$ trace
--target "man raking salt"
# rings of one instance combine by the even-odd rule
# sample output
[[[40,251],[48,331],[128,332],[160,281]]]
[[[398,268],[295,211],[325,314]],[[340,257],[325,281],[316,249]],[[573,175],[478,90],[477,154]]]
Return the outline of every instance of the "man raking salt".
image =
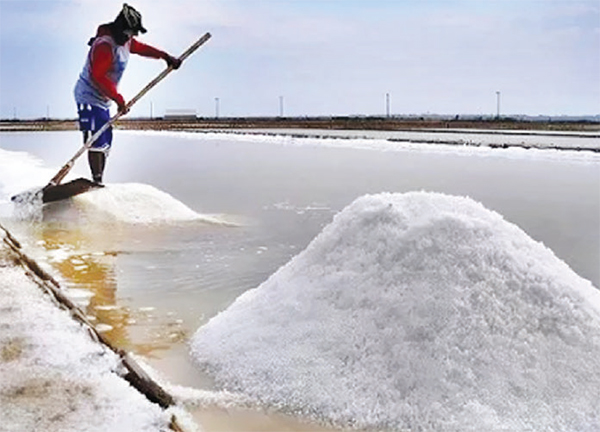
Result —
[[[174,69],[178,69],[184,60],[211,37],[210,33],[206,33],[178,58],[156,48],[138,41],[135,37],[147,31],[143,26],[141,14],[128,4],[124,4],[122,9],[114,21],[99,26],[96,36],[89,41],[90,49],[85,64],[74,89],[74,93],[78,111],[79,127],[83,133],[84,145],[61,169],[42,190],[30,191],[11,197],[14,202],[27,202],[40,197],[43,203],[65,199],[102,186],[103,174],[108,154],[112,144],[112,125],[117,119],[126,114],[137,101]],[[150,58],[165,60],[168,67],[127,103],[117,88],[128,62],[130,53]],[[77,158],[88,150],[88,160],[92,176],[92,181],[80,178],[64,184],[60,184],[73,166]],[[119,110],[116,115],[110,118],[109,108],[114,100]]]

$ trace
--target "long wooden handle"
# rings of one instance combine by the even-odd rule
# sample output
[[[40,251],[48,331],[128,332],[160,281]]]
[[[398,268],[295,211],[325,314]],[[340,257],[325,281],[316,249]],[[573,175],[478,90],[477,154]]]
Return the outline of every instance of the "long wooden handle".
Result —
[[[75,162],[86,150],[90,148],[95,141],[125,113],[120,111],[89,138],[75,154],[59,171],[50,181],[47,186],[54,186],[59,184],[69,172],[72,168]],[[164,70],[127,103],[125,111],[127,111],[151,89],[164,79],[168,74],[174,70],[173,66],[169,66]],[[210,38],[211,34],[207,32],[184,52],[179,58],[182,62],[194,52]]]

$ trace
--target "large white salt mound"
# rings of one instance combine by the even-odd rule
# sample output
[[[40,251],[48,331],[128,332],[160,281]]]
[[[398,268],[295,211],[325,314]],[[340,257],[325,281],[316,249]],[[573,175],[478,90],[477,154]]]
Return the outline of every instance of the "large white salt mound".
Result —
[[[220,387],[244,393],[261,402],[342,424],[419,431],[545,430],[562,431],[600,431],[600,292],[547,249],[516,226],[471,199],[422,192],[403,194],[384,194],[361,197],[337,215],[331,224],[304,250],[257,288],[242,295],[227,309],[198,330],[191,343],[191,351],[198,363],[213,373]]]

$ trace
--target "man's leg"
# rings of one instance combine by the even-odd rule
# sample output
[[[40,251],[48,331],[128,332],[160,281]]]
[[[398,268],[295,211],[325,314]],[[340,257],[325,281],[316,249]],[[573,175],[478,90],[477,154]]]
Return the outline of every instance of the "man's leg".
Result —
[[[88,161],[92,175],[93,181],[97,183],[102,183],[102,175],[104,168],[105,162],[105,158],[99,157],[99,152],[92,151],[88,150]],[[89,130],[85,130],[83,133],[83,139],[84,145],[89,138],[90,134]]]
[[[98,151],[94,149],[90,149],[88,152],[88,160],[94,183],[102,184],[103,172],[105,167],[106,161],[106,154],[102,151]]]
[[[102,184],[103,176],[107,158],[112,142],[112,128],[108,128],[91,146],[88,151],[88,160],[92,176],[92,179],[95,183]],[[92,107],[92,112],[91,133],[95,133],[97,131],[106,123],[110,120],[109,110],[93,106]],[[88,137],[84,136],[84,137],[87,142]]]

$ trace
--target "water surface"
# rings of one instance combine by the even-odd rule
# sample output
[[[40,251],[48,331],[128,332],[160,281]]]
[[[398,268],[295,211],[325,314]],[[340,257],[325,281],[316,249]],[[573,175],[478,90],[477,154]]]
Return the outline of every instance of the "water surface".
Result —
[[[521,227],[531,237],[542,242],[580,275],[600,286],[600,162],[597,157],[581,158],[574,152],[496,150],[466,151],[460,148],[441,151],[437,145],[387,151],[352,148],[352,140],[321,146],[318,140],[307,141],[287,139],[181,133],[138,133],[118,131],[105,175],[107,186],[124,184],[129,193],[136,193],[139,184],[150,185],[202,215],[209,215],[222,223],[211,223],[203,219],[178,221],[175,209],[170,221],[131,224],[124,216],[150,211],[144,202],[129,202],[125,213],[115,218],[106,216],[94,200],[77,199],[45,207],[43,221],[21,222],[8,212],[5,195],[0,220],[22,238],[31,252],[52,267],[95,321],[103,325],[107,335],[122,346],[143,355],[177,384],[210,388],[210,379],[196,370],[187,355],[187,341],[194,331],[245,291],[258,286],[309,243],[338,211],[363,194],[421,190],[469,196]],[[48,172],[54,172],[78,149],[80,138],[78,132],[2,133],[0,149],[26,152],[43,160],[42,166],[27,168],[42,183]],[[204,411],[204,420],[220,425],[231,421],[227,413]],[[276,420],[276,427],[292,430],[307,428],[290,420]],[[4,181],[4,195],[18,192],[13,180],[0,175],[0,184]],[[82,157],[73,174],[88,176],[86,164]],[[173,206],[172,202],[156,196],[163,206]],[[265,416],[254,424],[264,424]],[[249,427],[245,419],[239,427]],[[254,430],[269,430],[265,425]]]

